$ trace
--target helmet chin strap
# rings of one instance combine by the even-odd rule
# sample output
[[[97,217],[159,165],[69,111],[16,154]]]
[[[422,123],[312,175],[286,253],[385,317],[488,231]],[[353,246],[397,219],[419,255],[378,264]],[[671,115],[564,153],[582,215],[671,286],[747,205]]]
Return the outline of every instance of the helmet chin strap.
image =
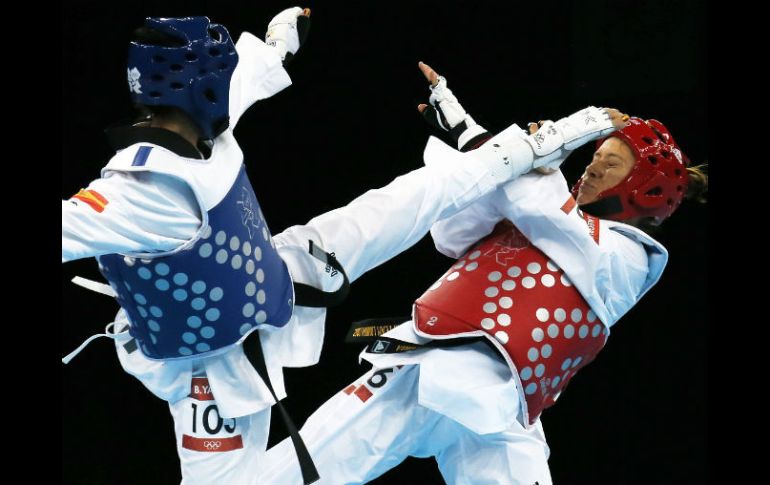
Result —
[[[579,205],[579,208],[583,211],[597,217],[607,219],[615,219],[613,215],[623,213],[623,207],[619,196],[613,195],[595,201],[590,203]]]

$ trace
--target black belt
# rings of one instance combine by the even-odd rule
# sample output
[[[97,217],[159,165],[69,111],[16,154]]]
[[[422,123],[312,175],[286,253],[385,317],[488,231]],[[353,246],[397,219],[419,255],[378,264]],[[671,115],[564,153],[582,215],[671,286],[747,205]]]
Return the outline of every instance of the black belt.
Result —
[[[353,322],[345,339],[346,343],[361,344],[367,344],[366,353],[387,354],[407,352],[423,348],[449,348],[481,341],[488,342],[485,337],[459,337],[443,340],[433,339],[423,344],[418,344],[384,336],[382,335],[391,330],[405,321],[410,320],[409,316],[378,318],[372,318]]]

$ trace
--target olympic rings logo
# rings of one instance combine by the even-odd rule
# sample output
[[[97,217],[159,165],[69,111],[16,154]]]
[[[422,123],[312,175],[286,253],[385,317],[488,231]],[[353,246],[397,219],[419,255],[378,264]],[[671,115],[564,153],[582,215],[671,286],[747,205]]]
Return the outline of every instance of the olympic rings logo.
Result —
[[[203,444],[204,447],[210,450],[218,449],[222,444],[221,442],[217,440],[218,441],[204,441]]]

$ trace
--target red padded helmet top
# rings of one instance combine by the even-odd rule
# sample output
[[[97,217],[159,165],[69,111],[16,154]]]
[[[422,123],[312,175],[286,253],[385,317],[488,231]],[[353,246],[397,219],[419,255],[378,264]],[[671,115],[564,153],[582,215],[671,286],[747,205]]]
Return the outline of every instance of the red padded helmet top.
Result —
[[[600,217],[622,221],[638,217],[653,217],[659,223],[671,215],[681,202],[687,190],[688,180],[687,166],[691,163],[680,149],[666,127],[655,119],[645,120],[635,117],[630,117],[628,126],[609,135],[625,141],[633,151],[636,158],[634,166],[626,179],[614,187],[599,193],[597,201],[580,207],[590,213],[592,207],[613,207],[609,212],[605,209],[599,214],[593,214]],[[582,181],[582,176],[571,190],[576,197]],[[604,142],[606,138],[597,141],[597,148]]]

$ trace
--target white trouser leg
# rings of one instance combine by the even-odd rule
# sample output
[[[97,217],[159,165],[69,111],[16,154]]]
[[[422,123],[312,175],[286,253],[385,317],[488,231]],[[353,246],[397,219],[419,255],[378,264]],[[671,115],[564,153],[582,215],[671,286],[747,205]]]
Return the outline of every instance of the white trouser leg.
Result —
[[[419,366],[405,366],[400,368],[374,369],[334,396],[317,410],[302,427],[301,432],[318,469],[321,478],[318,484],[339,485],[365,483],[376,478],[397,465],[408,456],[431,456],[434,445],[439,445],[442,416],[416,404]],[[301,475],[291,444],[288,439],[267,451],[267,470],[261,483],[276,485],[301,485]]]
[[[461,164],[455,163],[444,166],[422,167],[399,177],[383,188],[368,191],[345,206],[313,218],[307,225],[291,227],[276,236],[275,241],[278,246],[293,244],[306,250],[308,239],[312,239],[327,251],[334,252],[352,281],[413,245],[425,236],[434,222],[454,214],[494,188],[487,180],[488,171],[474,160],[468,160]]]
[[[479,435],[469,431],[460,434],[455,442],[444,449],[436,457],[442,474],[448,485],[535,485],[551,485],[552,481],[547,461],[549,451],[539,421],[534,428],[527,430],[516,420],[509,429],[501,433]]]

